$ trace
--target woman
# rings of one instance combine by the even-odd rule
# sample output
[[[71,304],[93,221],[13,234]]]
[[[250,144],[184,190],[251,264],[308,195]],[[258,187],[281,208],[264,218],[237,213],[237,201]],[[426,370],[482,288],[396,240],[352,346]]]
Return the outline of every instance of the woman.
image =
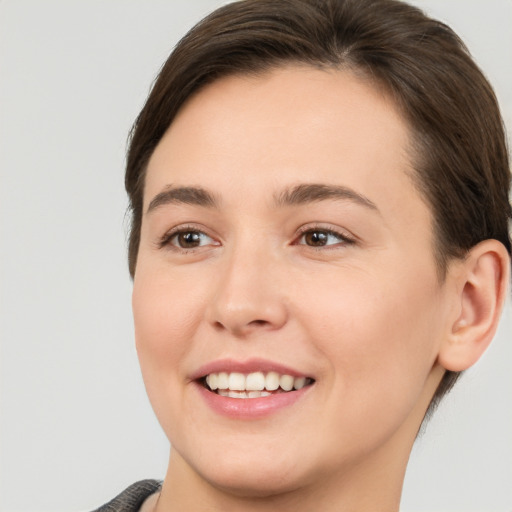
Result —
[[[165,64],[133,129],[125,177],[132,215],[129,252],[137,349],[149,399],[172,447],[165,481],[138,484],[103,510],[298,510],[397,511],[408,458],[418,430],[459,376],[482,356],[497,327],[510,276],[510,171],[502,123],[493,91],[453,31],[404,3],[391,0],[247,0],[224,6],[195,27],[181,42]]]

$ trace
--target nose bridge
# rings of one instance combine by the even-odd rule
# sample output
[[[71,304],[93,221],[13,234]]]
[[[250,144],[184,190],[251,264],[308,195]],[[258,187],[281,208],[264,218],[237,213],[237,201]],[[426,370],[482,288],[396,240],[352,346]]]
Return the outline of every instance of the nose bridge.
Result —
[[[214,295],[211,300],[210,318],[217,328],[223,328],[237,335],[244,335],[256,329],[275,329],[281,327],[286,321],[287,313],[283,290],[275,276],[279,273],[279,259],[268,243],[268,239],[262,240],[246,232],[238,238],[237,242],[226,248],[226,252],[217,279],[217,286]]]

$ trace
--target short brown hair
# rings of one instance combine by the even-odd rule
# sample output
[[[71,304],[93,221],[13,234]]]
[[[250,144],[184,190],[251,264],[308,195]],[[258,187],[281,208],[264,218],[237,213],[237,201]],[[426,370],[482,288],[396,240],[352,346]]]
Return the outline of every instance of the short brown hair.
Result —
[[[206,84],[226,75],[256,73],[291,63],[300,63],[322,68],[342,68],[361,73],[383,87],[394,100],[411,129],[414,143],[414,182],[432,209],[434,224],[435,255],[441,279],[451,258],[463,258],[474,245],[485,239],[497,239],[512,253],[509,226],[512,210],[508,197],[511,179],[505,132],[494,92],[461,40],[448,26],[427,16],[420,10],[399,0],[242,0],[219,8],[199,23],[181,40],[165,63],[132,130],[127,160],[125,183],[130,202],[129,268],[132,276],[135,272],[141,227],[145,171],[150,157],[184,102]],[[441,398],[454,384],[459,374],[447,371],[428,410],[433,410]]]

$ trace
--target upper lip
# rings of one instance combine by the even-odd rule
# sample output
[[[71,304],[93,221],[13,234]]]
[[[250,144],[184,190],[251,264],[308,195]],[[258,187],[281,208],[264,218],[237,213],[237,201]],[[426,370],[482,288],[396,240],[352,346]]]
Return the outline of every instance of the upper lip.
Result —
[[[313,377],[283,364],[264,359],[254,358],[244,361],[238,361],[231,359],[221,359],[209,362],[203,365],[191,374],[190,379],[195,380],[201,379],[210,374],[224,372],[231,373],[235,372],[244,374],[248,374],[259,371],[265,373],[272,372],[276,372],[282,375],[289,375],[295,377]]]

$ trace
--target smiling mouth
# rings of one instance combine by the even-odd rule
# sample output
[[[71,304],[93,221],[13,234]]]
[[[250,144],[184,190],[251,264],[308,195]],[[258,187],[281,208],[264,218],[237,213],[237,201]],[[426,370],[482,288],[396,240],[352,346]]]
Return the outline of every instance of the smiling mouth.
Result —
[[[227,372],[211,373],[201,379],[202,383],[206,389],[212,392],[225,397],[242,399],[267,397],[279,393],[285,393],[299,390],[314,383],[313,379],[304,376],[296,377],[286,374],[281,374],[272,371],[267,373],[257,372],[246,374],[235,372]]]

